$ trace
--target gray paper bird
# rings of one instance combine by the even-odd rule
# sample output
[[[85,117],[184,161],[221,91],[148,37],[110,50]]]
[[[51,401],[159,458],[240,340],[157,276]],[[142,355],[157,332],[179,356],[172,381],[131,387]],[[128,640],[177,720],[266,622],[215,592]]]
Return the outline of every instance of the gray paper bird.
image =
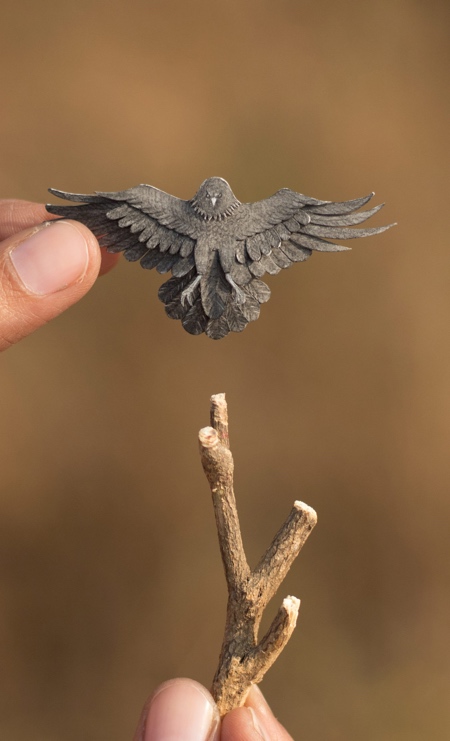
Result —
[[[364,229],[348,228],[361,223],[379,211],[383,204],[356,214],[374,195],[338,203],[314,199],[284,187],[267,199],[252,203],[242,203],[236,198],[227,182],[218,176],[204,181],[193,199],[182,200],[149,185],[143,184],[121,192],[97,192],[93,195],[75,194],[49,189],[56,196],[84,204],[76,207],[63,205],[46,205],[48,211],[63,218],[77,220],[88,226],[108,252],[123,252],[128,261],[138,261],[144,269],[155,269],[162,274],[172,271],[172,277],[160,287],[158,294],[169,317],[180,320],[185,330],[194,335],[204,333],[212,339],[221,339],[230,332],[239,332],[259,317],[261,304],[270,300],[270,289],[261,279],[265,273],[276,274],[282,269],[309,258],[313,251],[324,252],[344,251],[350,248],[332,243],[329,239],[348,239],[381,233],[393,225]]]

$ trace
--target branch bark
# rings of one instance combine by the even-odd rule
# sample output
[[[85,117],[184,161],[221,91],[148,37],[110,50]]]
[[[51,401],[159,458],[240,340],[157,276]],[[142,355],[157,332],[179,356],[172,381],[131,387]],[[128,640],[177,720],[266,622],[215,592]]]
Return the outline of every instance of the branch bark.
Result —
[[[281,527],[255,569],[251,572],[246,559],[240,529],[233,484],[234,463],[229,444],[227,404],[223,393],[211,397],[210,426],[200,430],[199,435],[201,461],[211,490],[221,553],[228,587],[228,600],[225,630],[218,668],[213,681],[212,693],[222,715],[243,704],[252,683],[259,683],[288,641],[295,627],[300,603],[298,599],[290,596],[285,599],[266,634],[258,643],[258,631],[263,611],[281,583],[317,521],[317,516],[314,510],[304,503],[296,501],[288,517]]]

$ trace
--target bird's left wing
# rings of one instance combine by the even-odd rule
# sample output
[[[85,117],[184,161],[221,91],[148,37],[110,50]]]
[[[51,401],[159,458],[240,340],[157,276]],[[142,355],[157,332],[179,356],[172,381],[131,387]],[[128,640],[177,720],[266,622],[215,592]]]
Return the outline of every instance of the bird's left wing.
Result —
[[[295,192],[287,188],[279,191],[269,198],[252,204],[243,204],[236,213],[235,221],[238,244],[234,266],[230,272],[234,280],[240,285],[244,285],[254,277],[261,278],[265,273],[274,274],[296,262],[304,261],[315,251],[325,252],[349,250],[351,248],[328,241],[335,239],[348,239],[373,235],[383,232],[393,225],[364,229],[353,229],[352,226],[362,223],[380,210],[384,204],[379,205],[369,210],[355,213],[373,197],[373,193],[365,197],[343,202],[322,201]]]
[[[196,216],[188,202],[170,195],[148,185],[142,185],[124,191],[108,193],[98,192],[92,195],[69,193],[54,189],[48,189],[51,193],[59,197],[83,204],[76,206],[46,204],[47,211],[64,218],[77,220],[86,225],[97,237],[101,246],[106,247],[108,252],[123,252],[127,260],[132,261],[140,260],[141,267],[148,269],[156,268],[159,273],[166,273],[171,270],[173,275],[180,277],[189,273],[195,266],[193,253],[196,240]]]

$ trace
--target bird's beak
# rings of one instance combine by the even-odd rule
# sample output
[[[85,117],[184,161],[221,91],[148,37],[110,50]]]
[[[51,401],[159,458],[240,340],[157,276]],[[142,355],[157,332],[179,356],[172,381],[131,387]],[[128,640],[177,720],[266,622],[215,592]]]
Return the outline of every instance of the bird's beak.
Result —
[[[214,207],[217,201],[217,197],[211,197],[211,201],[213,206]]]

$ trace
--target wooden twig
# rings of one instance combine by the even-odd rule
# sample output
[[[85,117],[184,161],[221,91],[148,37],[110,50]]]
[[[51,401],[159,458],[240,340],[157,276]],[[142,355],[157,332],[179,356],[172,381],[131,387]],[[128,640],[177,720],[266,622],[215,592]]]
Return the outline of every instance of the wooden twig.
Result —
[[[249,569],[243,546],[233,486],[234,465],[229,443],[227,406],[224,393],[211,396],[210,426],[200,430],[199,439],[202,464],[211,489],[220,547],[228,588],[228,599],[225,632],[217,671],[213,681],[212,693],[222,715],[243,704],[251,685],[259,682],[287,643],[295,627],[300,603],[298,599],[290,596],[285,599],[266,634],[258,642],[258,631],[263,611],[281,583],[317,521],[315,510],[296,500],[291,512],[254,570]]]

